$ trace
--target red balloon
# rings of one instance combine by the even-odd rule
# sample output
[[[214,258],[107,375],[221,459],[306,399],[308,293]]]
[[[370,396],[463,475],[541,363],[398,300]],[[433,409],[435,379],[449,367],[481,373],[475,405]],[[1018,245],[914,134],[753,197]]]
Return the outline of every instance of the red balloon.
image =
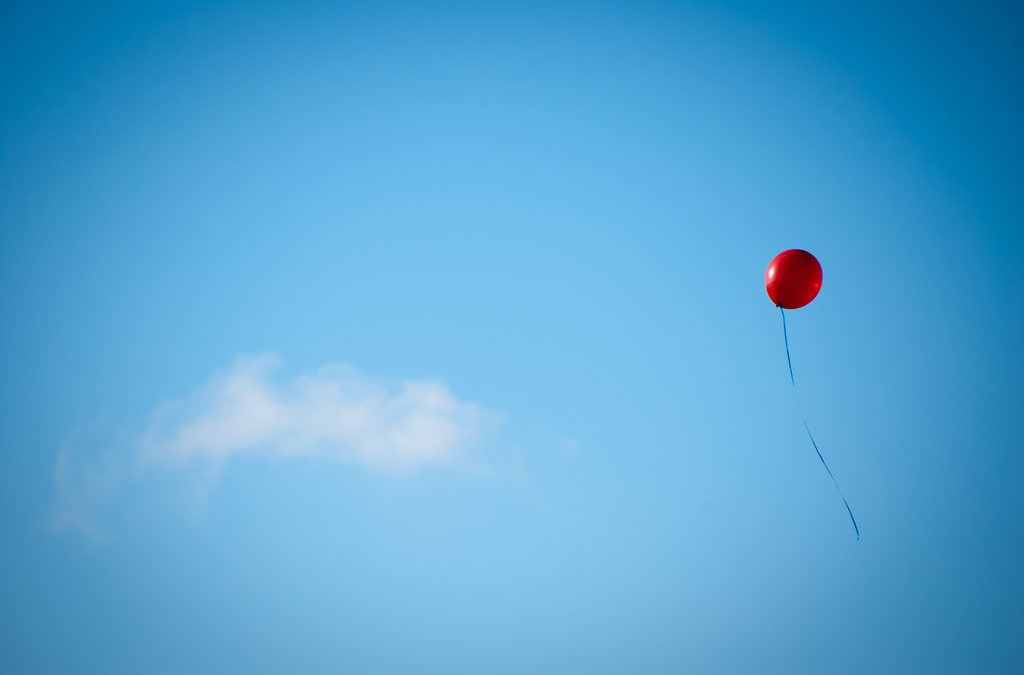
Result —
[[[767,294],[776,305],[785,309],[795,309],[805,306],[817,296],[822,284],[822,269],[817,259],[809,252],[799,249],[790,249],[780,253],[773,258],[765,273],[765,285]]]

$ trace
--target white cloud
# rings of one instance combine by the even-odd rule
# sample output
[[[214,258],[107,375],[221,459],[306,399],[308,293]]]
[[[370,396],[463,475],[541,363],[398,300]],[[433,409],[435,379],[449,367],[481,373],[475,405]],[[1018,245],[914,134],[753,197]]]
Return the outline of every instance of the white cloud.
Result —
[[[69,433],[58,453],[54,469],[54,504],[48,520],[56,530],[77,531],[96,541],[109,535],[99,522],[124,506],[126,498],[135,502],[167,482],[155,479],[172,467],[201,505],[227,460],[241,456],[314,457],[357,464],[386,473],[407,474],[426,466],[461,461],[488,428],[497,424],[500,416],[476,404],[457,399],[444,383],[431,380],[413,380],[391,383],[369,377],[345,365],[332,365],[286,380],[275,377],[282,362],[273,354],[240,357],[183,399],[158,407],[143,434],[129,434],[102,420]],[[464,465],[473,470],[473,460]]]
[[[443,382],[427,380],[413,380],[390,384],[367,377],[344,365],[331,365],[277,384],[273,376],[280,366],[278,356],[267,354],[253,357],[238,357],[230,367],[214,375],[208,382],[181,401],[160,407],[141,445],[146,462],[185,464],[206,459],[218,463],[243,455],[315,456],[360,464],[366,467],[392,472],[409,472],[424,466],[455,461],[496,416],[476,404],[458,400]]]

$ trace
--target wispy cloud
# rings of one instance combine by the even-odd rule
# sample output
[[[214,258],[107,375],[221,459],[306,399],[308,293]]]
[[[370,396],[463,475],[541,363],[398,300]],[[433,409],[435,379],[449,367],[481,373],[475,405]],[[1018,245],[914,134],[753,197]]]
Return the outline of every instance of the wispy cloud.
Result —
[[[466,457],[488,429],[498,424],[501,416],[477,404],[458,399],[442,381],[430,380],[383,381],[341,364],[328,365],[313,372],[289,378],[279,378],[282,362],[275,354],[239,357],[186,397],[157,407],[141,435],[117,433],[108,423],[71,434],[59,451],[54,471],[55,503],[52,524],[58,529],[76,530],[95,537],[101,532],[96,523],[98,510],[109,509],[126,482],[137,482],[158,471],[196,467],[207,482],[235,457],[311,457],[348,463],[388,474],[409,474],[427,466],[457,463]]]
[[[101,513],[109,509],[132,467],[133,461],[131,442],[114,428],[107,419],[101,419],[76,430],[66,436],[59,450],[53,472],[54,488],[54,503],[50,521],[54,529],[80,532],[95,540],[101,538],[101,529],[96,522]]]
[[[474,403],[459,400],[441,381],[417,380],[389,384],[369,377],[343,365],[334,365],[279,383],[273,377],[281,362],[275,355],[238,358],[231,367],[213,376],[207,383],[181,401],[160,407],[141,447],[147,459],[176,463],[205,459],[220,462],[235,456],[263,453],[287,456],[309,455],[361,464],[369,468],[393,472],[409,472],[424,466],[453,461],[496,416]]]

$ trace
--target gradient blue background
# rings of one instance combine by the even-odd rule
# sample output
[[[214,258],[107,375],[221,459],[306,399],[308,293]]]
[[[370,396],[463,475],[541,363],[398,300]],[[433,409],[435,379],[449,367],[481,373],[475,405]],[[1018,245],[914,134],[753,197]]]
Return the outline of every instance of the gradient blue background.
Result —
[[[0,12],[0,672],[11,673],[1007,673],[1024,671],[1024,528],[1021,517],[1024,309],[1022,218],[1024,22],[1009,3],[855,3],[829,9],[802,3],[669,4],[665,3],[345,4],[165,2],[116,5],[27,3]],[[436,378],[507,419],[492,443],[517,469],[480,476],[442,467],[399,479],[341,463],[244,461],[230,465],[197,511],[173,488],[129,492],[103,515],[109,535],[97,540],[51,529],[56,451],[70,432],[99,423],[135,430],[159,403],[188,393],[238,354],[277,351],[292,374],[340,360],[381,378]],[[775,253],[794,246],[815,252],[825,271],[819,299],[788,317],[795,372],[808,418],[859,519],[860,542],[806,439],[789,387],[778,312],[763,293],[763,270]]]

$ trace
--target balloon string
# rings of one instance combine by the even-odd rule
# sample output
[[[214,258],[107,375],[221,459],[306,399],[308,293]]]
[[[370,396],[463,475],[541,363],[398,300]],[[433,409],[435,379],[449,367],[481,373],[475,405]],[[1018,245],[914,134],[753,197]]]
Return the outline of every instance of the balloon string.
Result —
[[[777,305],[779,307],[782,318],[784,333],[784,338],[787,358],[787,362],[791,379],[791,383],[795,391],[795,381],[792,366],[788,342],[788,332],[786,326],[786,321],[784,311],[782,307]],[[799,405],[799,398],[798,403]]]
[[[783,309],[780,305],[779,307],[782,318],[787,359],[788,366],[794,393],[803,424],[810,440],[821,462],[839,494],[848,513],[856,533],[857,540],[859,541],[860,537],[859,529],[851,509],[835,477],[819,449],[810,429],[803,411],[798,392],[796,388],[788,342],[788,332],[786,326],[785,314]]]

